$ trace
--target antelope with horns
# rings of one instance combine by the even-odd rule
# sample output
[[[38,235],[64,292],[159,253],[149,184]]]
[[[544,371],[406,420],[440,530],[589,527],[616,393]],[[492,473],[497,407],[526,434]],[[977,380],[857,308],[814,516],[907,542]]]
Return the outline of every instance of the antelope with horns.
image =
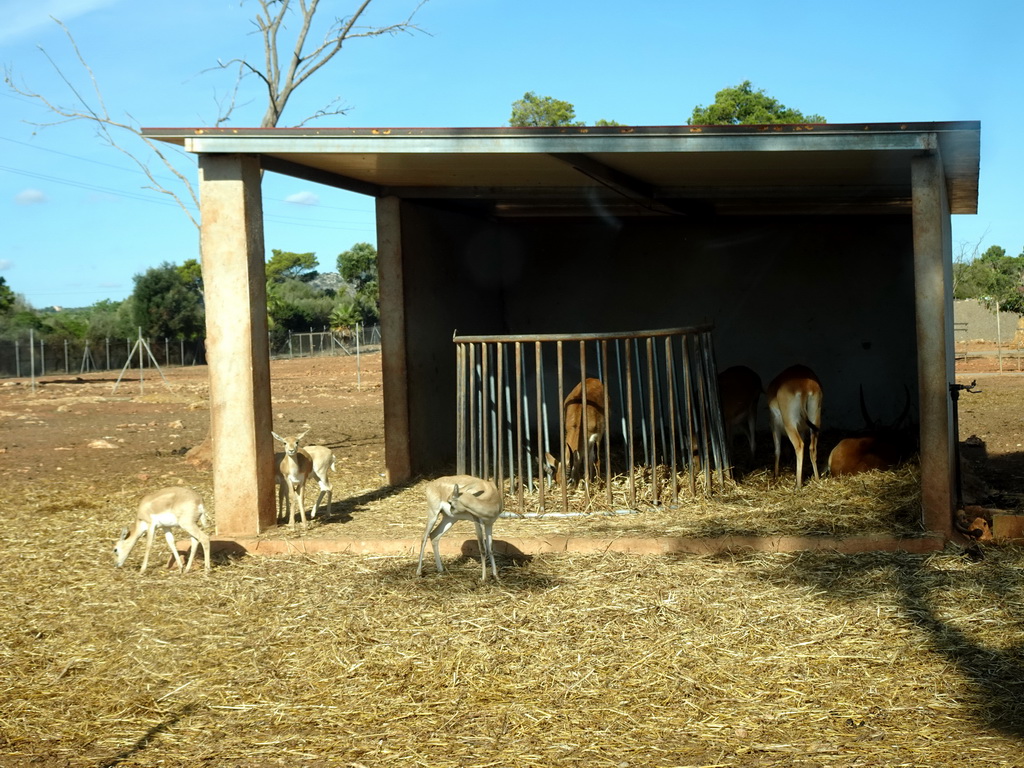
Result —
[[[486,581],[488,559],[495,579],[499,581],[493,551],[493,524],[502,512],[503,502],[501,493],[494,483],[470,475],[443,476],[429,483],[425,490],[428,506],[428,516],[419,554],[419,559],[416,574],[422,576],[425,550],[428,538],[431,542],[437,571],[441,574],[444,570],[439,551],[439,541],[457,520],[471,520],[475,526],[482,567],[481,581]]]
[[[313,462],[309,454],[299,446],[299,442],[308,432],[308,430],[296,436],[282,437],[275,432],[271,433],[274,439],[282,443],[285,449],[283,453],[276,453],[274,458],[275,478],[279,486],[279,507],[288,518],[290,527],[294,528],[296,507],[304,528],[307,524],[304,508],[304,490],[306,482],[313,469]]]
[[[198,544],[203,546],[206,573],[210,572],[210,539],[200,526],[206,524],[205,510],[201,496],[193,490],[182,487],[167,487],[150,493],[143,497],[139,505],[136,519],[130,527],[124,528],[114,548],[117,567],[121,567],[137,542],[143,535],[147,536],[145,551],[140,572],[146,570],[157,528],[164,528],[166,543],[173,554],[180,574],[191,569]],[[177,548],[173,533],[175,527],[182,529],[191,537],[191,544],[187,565],[183,570],[182,560]]]
[[[566,456],[569,468],[568,474],[563,472],[560,460],[549,453],[545,454],[545,470],[560,486],[567,478],[569,487],[575,488],[584,476],[589,482],[592,466],[595,470],[595,477],[600,471],[599,453],[606,427],[605,394],[602,382],[596,378],[587,378],[571,391],[563,402]]]
[[[757,410],[763,388],[761,378],[753,369],[740,365],[727,368],[718,375],[719,392],[728,448],[731,450],[736,436],[745,436],[752,458],[755,453],[755,433]]]
[[[853,475],[874,470],[888,470],[894,468],[913,455],[917,449],[916,442],[907,430],[907,419],[910,407],[910,391],[906,388],[906,401],[903,410],[892,425],[878,425],[869,415],[864,397],[863,386],[860,390],[860,406],[865,425],[865,434],[842,439],[830,453],[828,460],[829,473],[833,476]]]
[[[766,393],[770,414],[775,453],[775,464],[774,475],[778,479],[781,453],[781,436],[785,433],[796,452],[796,488],[802,488],[804,446],[806,433],[808,451],[815,479],[819,478],[817,463],[817,446],[821,425],[821,416],[823,393],[820,381],[811,369],[802,365],[794,365],[784,370],[770,383]]]

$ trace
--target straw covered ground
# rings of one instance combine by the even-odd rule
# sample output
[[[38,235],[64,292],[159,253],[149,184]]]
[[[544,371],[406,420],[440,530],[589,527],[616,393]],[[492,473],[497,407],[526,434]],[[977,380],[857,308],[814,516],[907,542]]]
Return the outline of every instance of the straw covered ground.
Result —
[[[0,611],[0,758],[2,766],[311,766],[895,766],[1024,765],[1024,549],[989,546],[980,560],[955,547],[934,555],[736,554],[719,557],[555,554],[499,563],[501,583],[480,584],[477,561],[449,558],[450,573],[416,578],[414,556],[217,557],[210,577],[165,570],[162,551],[140,575],[141,545],[123,569],[113,569],[111,544],[144,492],[160,485],[187,483],[212,501],[207,473],[185,462],[182,450],[200,441],[209,427],[202,371],[180,370],[111,393],[111,377],[0,386],[0,470],[13,494],[7,505],[0,558],[7,587]],[[378,361],[363,358],[357,387],[353,360],[283,361],[273,366],[275,421],[279,432],[313,426],[312,439],[332,445],[339,458],[333,509],[307,535],[355,532],[418,538],[423,520],[422,488],[384,489]],[[699,531],[787,528],[776,520],[806,507],[800,531],[836,532],[824,492],[841,494],[850,520],[862,506],[868,527],[896,530],[914,521],[893,511],[913,504],[913,498],[870,512],[870,487],[825,479],[796,496],[756,471],[723,497],[739,513],[705,512],[688,503],[616,518],[562,519],[558,526],[608,537],[670,525],[693,533],[686,517],[702,517]],[[988,414],[981,394],[962,406],[963,434],[981,437],[988,453],[978,472],[1008,507],[1019,496],[1021,378],[983,380],[985,393],[1001,412]],[[894,496],[913,492],[912,467],[887,484]],[[512,526],[556,522],[500,520],[495,536],[514,535]],[[448,536],[473,536],[463,522]]]

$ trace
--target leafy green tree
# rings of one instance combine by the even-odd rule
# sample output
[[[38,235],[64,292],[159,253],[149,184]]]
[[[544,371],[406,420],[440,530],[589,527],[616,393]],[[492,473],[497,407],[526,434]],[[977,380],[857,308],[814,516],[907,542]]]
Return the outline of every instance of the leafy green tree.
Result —
[[[319,264],[314,253],[300,253],[288,252],[277,249],[272,249],[272,256],[266,265],[267,283],[295,280],[309,282],[317,276],[316,268]]]
[[[138,332],[132,323],[131,300],[119,301],[103,300],[92,305],[88,311],[88,338],[95,340],[110,338],[130,338]]]
[[[687,123],[691,125],[740,125],[791,123],[822,123],[827,122],[824,117],[814,114],[805,116],[798,110],[788,108],[766,94],[763,89],[755,90],[748,79],[737,86],[723,89],[717,92],[715,102],[707,107],[701,106],[695,107]]]
[[[0,315],[5,315],[10,313],[14,310],[16,298],[14,291],[7,285],[5,278],[0,277]]]
[[[178,269],[187,283],[192,286],[202,294],[203,289],[203,285],[201,265],[198,260],[194,258],[189,258]]]
[[[355,288],[355,302],[353,307],[348,310],[349,322],[336,324],[335,327],[353,324],[357,322],[365,324],[376,322],[379,317],[379,293],[377,263],[377,250],[372,244],[360,242],[338,256],[338,270],[343,279]]]
[[[513,127],[532,127],[583,126],[583,122],[575,122],[575,108],[571,103],[555,99],[551,97],[540,97],[531,91],[524,94],[523,98],[513,102],[509,125]]]
[[[132,320],[147,336],[193,339],[201,338],[204,330],[204,319],[199,291],[186,280],[180,269],[171,263],[166,262],[159,267],[152,268],[143,274],[134,276],[135,287],[132,296]]]
[[[307,332],[311,329],[319,330],[329,326],[332,311],[337,303],[337,299],[315,289],[304,281],[293,278],[279,282],[268,283],[268,322],[270,326],[272,343],[276,344],[286,337],[288,332]]]
[[[998,305],[1001,310],[1012,311],[1024,315],[1024,293],[1022,293],[1022,281],[1024,281],[1024,253],[1016,257],[1008,256],[1001,246],[991,246],[979,257],[968,263],[959,263],[954,266],[955,274],[955,284],[954,297],[959,298],[976,298],[992,309]]]

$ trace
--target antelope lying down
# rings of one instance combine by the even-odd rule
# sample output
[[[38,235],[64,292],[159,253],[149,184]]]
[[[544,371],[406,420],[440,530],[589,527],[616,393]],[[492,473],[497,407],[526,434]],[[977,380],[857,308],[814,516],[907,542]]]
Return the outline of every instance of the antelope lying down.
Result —
[[[210,572],[210,539],[200,526],[206,523],[205,510],[201,496],[191,489],[180,487],[168,487],[147,494],[140,502],[135,522],[129,527],[122,530],[121,537],[115,544],[116,567],[121,567],[139,539],[146,533],[147,539],[140,573],[146,570],[155,535],[158,528],[164,528],[167,545],[173,554],[180,574],[191,568],[197,547],[201,542],[203,547],[206,573]],[[183,570],[182,561],[172,532],[175,527],[182,528],[192,539],[187,565]]]
[[[428,537],[431,541],[438,573],[445,571],[439,552],[439,541],[457,520],[470,520],[474,523],[480,553],[482,570],[481,581],[486,581],[488,559],[495,581],[498,577],[493,551],[493,523],[501,513],[503,504],[501,493],[492,482],[468,475],[456,475],[438,478],[427,485],[425,490],[428,506],[428,516],[419,554],[417,575],[422,576],[425,550]]]
[[[853,475],[874,470],[887,470],[895,468],[908,459],[917,451],[917,442],[907,429],[907,418],[910,407],[910,393],[907,389],[906,403],[901,413],[891,426],[878,424],[869,416],[862,387],[860,393],[860,406],[866,429],[862,435],[846,438],[840,441],[831,452],[828,459],[829,472],[833,476]]]
[[[782,433],[786,434],[796,453],[796,488],[802,487],[804,445],[804,433],[808,436],[807,445],[815,479],[819,478],[817,463],[817,444],[821,426],[821,415],[823,396],[820,380],[810,368],[802,365],[795,365],[782,371],[770,384],[766,393],[770,412],[775,452],[775,478],[779,476]]]

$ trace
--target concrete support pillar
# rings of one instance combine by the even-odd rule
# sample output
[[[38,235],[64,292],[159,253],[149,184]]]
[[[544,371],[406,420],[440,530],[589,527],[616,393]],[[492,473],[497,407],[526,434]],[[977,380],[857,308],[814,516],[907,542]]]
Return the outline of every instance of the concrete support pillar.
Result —
[[[412,478],[409,409],[407,345],[401,217],[401,200],[396,197],[384,197],[377,200],[378,269],[382,352],[382,367],[385,435],[385,459],[388,484],[398,484]]]
[[[952,516],[955,504],[955,449],[953,437],[952,408],[948,385],[954,381],[952,277],[952,252],[949,205],[941,160],[937,151],[912,160],[912,198],[920,416],[921,466],[923,520],[925,529],[952,536]]]
[[[201,243],[206,318],[215,503],[218,536],[254,535],[276,524],[274,489],[272,426],[260,167],[256,157],[245,155],[199,155],[199,181],[202,220]]]

